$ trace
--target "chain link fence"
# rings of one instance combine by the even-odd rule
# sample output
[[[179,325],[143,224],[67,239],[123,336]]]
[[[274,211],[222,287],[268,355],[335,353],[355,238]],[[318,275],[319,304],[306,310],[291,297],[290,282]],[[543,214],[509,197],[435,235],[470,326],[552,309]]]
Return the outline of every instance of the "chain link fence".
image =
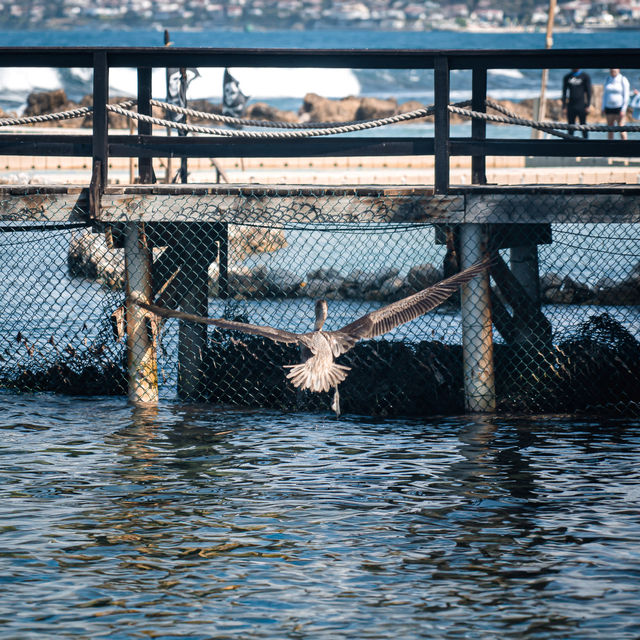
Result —
[[[125,306],[127,233],[135,225],[140,247],[152,258],[150,296],[161,307],[299,333],[313,331],[315,300],[329,301],[325,330],[338,330],[368,313],[429,287],[460,270],[465,255],[459,199],[442,198],[440,217],[425,219],[423,196],[386,193],[234,190],[212,202],[195,185],[191,194],[104,199],[102,222],[91,225],[55,211],[66,206],[44,192],[21,198],[19,208],[10,194],[0,201],[4,221],[0,225],[0,386],[5,389],[93,395],[126,394],[128,385]],[[560,198],[543,202],[556,222],[530,223],[516,201],[502,205],[510,217],[483,222],[487,252],[495,257],[490,271],[496,403],[499,412],[597,412],[640,415],[640,225],[613,221],[623,196],[611,196],[609,210],[596,211],[602,222],[568,222]],[[160,394],[166,398],[294,411],[328,411],[334,390],[320,393],[296,389],[285,375],[304,355],[299,344],[180,320],[163,319],[146,324],[147,339],[157,352]],[[359,341],[336,360],[350,369],[339,387],[342,412],[375,415],[424,415],[464,413],[465,407],[460,293],[456,292],[437,308],[376,338]],[[482,198],[466,208],[467,218],[482,210]],[[591,202],[589,194],[582,196],[586,210]]]

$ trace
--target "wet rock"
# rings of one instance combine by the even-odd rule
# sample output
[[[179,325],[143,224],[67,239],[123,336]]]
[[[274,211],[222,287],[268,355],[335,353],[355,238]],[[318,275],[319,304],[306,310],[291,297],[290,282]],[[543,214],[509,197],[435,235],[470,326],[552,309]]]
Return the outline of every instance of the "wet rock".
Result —
[[[107,244],[102,234],[93,234],[86,230],[73,233],[68,251],[67,260],[69,274],[73,277],[86,278],[97,281],[112,289],[122,289],[124,285],[124,249],[110,249]]]
[[[267,271],[264,277],[264,283],[270,296],[279,297],[291,297],[297,295],[303,281],[293,273],[283,268],[275,268]]]
[[[356,114],[361,102],[360,98],[351,96],[338,100],[332,100],[318,95],[314,93],[307,93],[304,98],[299,113],[301,121],[312,122],[333,122],[352,121],[356,119]]]
[[[376,271],[374,275],[375,279],[375,287],[379,288],[386,281],[399,275],[399,269],[394,267],[384,268]]]
[[[424,263],[426,264],[417,265],[411,268],[407,276],[408,285],[417,292],[439,282],[442,278],[441,271],[430,263]]]
[[[332,267],[328,268],[320,268],[309,271],[307,275],[307,280],[322,280],[327,281],[341,279],[340,272]]]
[[[290,122],[294,123],[298,122],[298,116],[295,112],[282,110],[263,102],[257,102],[250,105],[247,109],[245,117],[250,119],[263,120],[271,122]]]
[[[360,104],[355,115],[355,120],[364,120],[384,118],[394,115],[397,111],[397,101],[394,99],[382,99],[371,97],[366,97],[361,99]]]
[[[24,113],[25,116],[36,116],[66,110],[67,106],[76,103],[70,103],[63,88],[55,90],[42,92],[34,92],[28,95],[26,107]]]
[[[368,273],[358,269],[354,269],[345,277],[340,289],[343,289],[362,293],[376,286],[376,278],[374,274]]]
[[[309,278],[302,290],[303,295],[313,299],[325,298],[328,297],[329,293],[336,294],[338,288],[335,284],[335,280],[329,280],[322,278]]]
[[[391,301],[403,297],[403,292],[405,288],[405,282],[402,278],[395,276],[383,282],[379,290],[380,296],[382,301],[388,300]]]
[[[540,287],[543,294],[547,289],[554,288],[560,288],[562,284],[562,279],[557,273],[549,272],[542,276],[540,280]]]
[[[582,304],[596,301],[596,296],[594,291],[584,284],[574,280],[567,276],[561,280],[560,286],[549,286],[542,289],[543,301],[555,304]]]
[[[262,267],[253,270],[245,266],[229,270],[228,278],[229,288],[229,293],[231,297],[249,298],[261,297],[265,297],[268,292],[266,282],[266,269]]]
[[[631,272],[628,277],[620,281],[616,281],[610,278],[605,278],[599,281],[596,286],[596,303],[606,305],[635,305],[640,304],[640,263],[638,263]]]

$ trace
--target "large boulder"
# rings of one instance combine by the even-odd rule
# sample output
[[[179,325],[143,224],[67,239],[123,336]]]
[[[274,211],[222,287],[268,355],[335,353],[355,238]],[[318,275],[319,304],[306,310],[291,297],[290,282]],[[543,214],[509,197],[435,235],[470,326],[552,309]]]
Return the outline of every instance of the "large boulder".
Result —
[[[441,271],[430,263],[424,263],[411,268],[407,276],[407,281],[410,287],[416,292],[431,286],[442,280],[442,275]]]
[[[42,92],[34,92],[28,95],[26,107],[24,111],[24,116],[35,116],[47,114],[65,110],[70,103],[63,88],[55,90]]]
[[[385,118],[393,115],[397,113],[397,101],[394,99],[382,99],[370,97],[361,98],[360,104],[355,115],[355,120],[365,120]]]
[[[301,122],[344,122],[357,120],[356,115],[361,103],[361,99],[356,97],[351,96],[338,100],[332,100],[313,93],[309,93],[305,95],[299,114]]]
[[[419,110],[425,108],[425,105],[418,101],[412,100],[400,104],[397,109],[397,113],[406,113]],[[423,118],[418,118],[411,120],[404,121],[400,124],[423,123],[428,122],[433,123],[433,116],[427,116]],[[449,115],[452,122],[464,120],[463,117],[453,113]]]
[[[244,259],[255,254],[271,252],[286,246],[286,239],[283,231],[233,225],[229,229],[229,255],[230,273],[235,269],[236,276],[229,275],[230,291],[241,290],[243,296],[256,295],[284,295],[281,291],[294,291],[299,284],[293,277],[291,286],[285,284],[287,277],[277,270],[267,277],[267,272],[261,273],[233,267]],[[83,230],[73,234],[68,250],[67,258],[69,274],[73,277],[81,277],[97,281],[112,289],[121,289],[124,284],[124,249],[108,248],[104,235]],[[214,275],[210,272],[210,279],[217,279],[217,267]],[[161,252],[161,248],[153,252]]]
[[[103,234],[94,234],[87,230],[73,232],[68,251],[67,260],[69,275],[73,277],[85,278],[97,281],[111,289],[122,289],[124,285],[124,249],[110,249]]]
[[[295,112],[282,110],[263,102],[257,102],[250,105],[247,109],[245,117],[250,119],[261,120],[272,122],[283,122],[294,123],[298,122],[298,117]]]

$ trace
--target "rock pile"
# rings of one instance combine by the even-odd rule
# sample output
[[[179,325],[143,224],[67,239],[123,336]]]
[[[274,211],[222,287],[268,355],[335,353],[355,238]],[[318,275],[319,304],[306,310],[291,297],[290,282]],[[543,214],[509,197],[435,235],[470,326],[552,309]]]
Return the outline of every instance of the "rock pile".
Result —
[[[95,280],[110,289],[122,289],[124,285],[124,250],[108,247],[103,234],[94,234],[87,230],[82,230],[72,235],[67,254],[68,269],[70,276]],[[237,263],[254,254],[276,251],[287,246],[283,230],[271,230],[235,225],[229,228],[230,259],[231,263]],[[217,281],[217,265],[213,265],[210,269]],[[162,251],[164,249],[154,249],[154,256]],[[257,274],[252,281],[259,280]],[[248,291],[251,285],[247,284]]]
[[[627,277],[621,280],[615,280],[609,277],[601,279],[592,287],[577,281],[567,276],[563,278],[554,273],[547,273],[541,279],[540,283],[543,302],[553,304],[582,304],[605,305],[640,305],[640,261],[638,263]]]

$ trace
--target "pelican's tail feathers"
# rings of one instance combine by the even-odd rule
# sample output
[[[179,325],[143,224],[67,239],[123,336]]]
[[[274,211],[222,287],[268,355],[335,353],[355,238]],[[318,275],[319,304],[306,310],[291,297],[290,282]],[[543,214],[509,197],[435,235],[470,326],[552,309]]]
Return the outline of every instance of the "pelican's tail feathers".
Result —
[[[328,391],[333,387],[335,387],[344,380],[351,369],[350,367],[333,362],[329,365],[325,367],[319,367],[314,358],[312,358],[303,363],[294,365],[285,365],[285,367],[291,370],[286,376],[292,383],[296,387],[302,389],[308,389],[315,392]]]

